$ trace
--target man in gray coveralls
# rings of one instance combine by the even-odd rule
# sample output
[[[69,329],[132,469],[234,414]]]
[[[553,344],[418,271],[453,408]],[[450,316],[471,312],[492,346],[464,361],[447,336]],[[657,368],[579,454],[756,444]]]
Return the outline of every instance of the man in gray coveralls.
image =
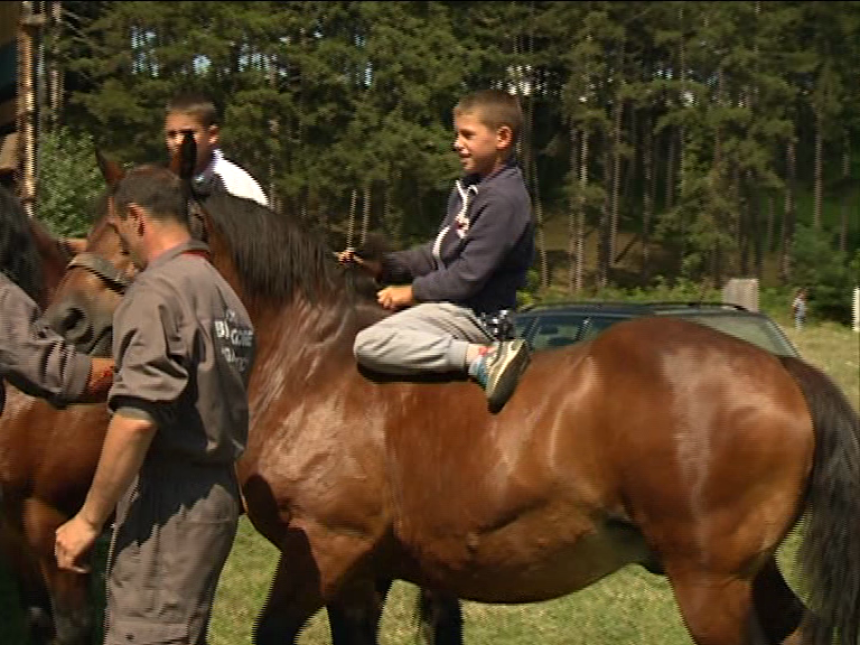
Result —
[[[235,537],[241,503],[234,464],[245,448],[248,428],[247,383],[256,349],[253,326],[240,299],[207,259],[208,247],[191,239],[181,180],[165,169],[145,165],[130,172],[114,187],[110,215],[125,248],[141,271],[114,315],[115,380],[107,401],[113,413],[94,479],[81,512],[57,530],[55,551],[61,568],[84,572],[79,559],[89,551],[116,505],[116,523],[108,572],[106,645],[137,643],[204,644],[217,582]]]

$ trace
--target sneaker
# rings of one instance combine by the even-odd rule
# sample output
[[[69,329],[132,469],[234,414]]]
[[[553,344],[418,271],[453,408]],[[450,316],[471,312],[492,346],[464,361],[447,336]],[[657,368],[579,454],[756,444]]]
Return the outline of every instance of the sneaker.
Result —
[[[484,389],[492,411],[500,410],[514,392],[520,376],[530,362],[530,354],[529,347],[524,339],[515,339],[494,344],[494,351],[481,358],[475,373],[475,378]]]

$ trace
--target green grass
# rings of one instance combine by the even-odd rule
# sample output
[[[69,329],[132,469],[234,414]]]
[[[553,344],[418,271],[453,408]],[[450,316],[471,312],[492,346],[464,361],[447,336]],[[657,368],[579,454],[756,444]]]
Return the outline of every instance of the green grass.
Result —
[[[514,645],[536,643],[543,645],[616,645],[650,643],[669,645],[687,645],[691,642],[685,631],[666,580],[631,565],[584,590],[559,599],[540,603],[508,606],[464,602],[465,636],[468,645]],[[210,645],[250,645],[253,622],[264,601],[277,559],[276,549],[254,532],[246,518],[242,518],[239,534],[220,581],[211,628]],[[841,387],[857,410],[860,406],[860,336],[847,328],[828,323],[812,324],[799,333],[792,329],[787,319],[777,312],[772,314],[809,362],[824,369]],[[392,589],[382,621],[380,641],[382,645],[396,645],[417,642],[414,606],[415,586],[398,581]],[[23,645],[19,616],[10,610],[15,594],[7,577],[0,574],[0,644]],[[325,645],[331,642],[325,613],[321,612],[312,618],[299,640],[300,645]],[[789,580],[793,585],[792,560],[797,541],[793,535],[780,552],[780,559]]]

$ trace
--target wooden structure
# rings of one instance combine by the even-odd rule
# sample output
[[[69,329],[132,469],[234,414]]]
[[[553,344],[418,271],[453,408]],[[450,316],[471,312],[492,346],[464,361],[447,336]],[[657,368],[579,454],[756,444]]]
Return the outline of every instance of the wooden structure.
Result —
[[[43,33],[46,25],[59,22],[61,2],[0,2],[0,182],[13,187],[27,210],[32,216],[37,194],[39,124],[42,89],[47,85],[44,81],[45,70],[43,44]]]

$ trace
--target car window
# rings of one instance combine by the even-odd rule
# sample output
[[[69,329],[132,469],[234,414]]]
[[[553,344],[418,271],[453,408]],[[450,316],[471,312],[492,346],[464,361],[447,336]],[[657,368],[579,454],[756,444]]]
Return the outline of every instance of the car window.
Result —
[[[520,333],[525,332],[525,336],[535,350],[539,350],[568,345],[575,343],[579,338],[585,316],[581,315],[561,314],[543,314],[533,322],[525,319],[517,322]]]
[[[582,340],[587,340],[595,337],[611,326],[626,319],[619,317],[612,317],[592,316],[587,326],[584,334]]]
[[[793,348],[773,322],[765,318],[735,316],[683,315],[682,318],[703,324],[750,342],[772,353],[782,355],[797,355]]]

